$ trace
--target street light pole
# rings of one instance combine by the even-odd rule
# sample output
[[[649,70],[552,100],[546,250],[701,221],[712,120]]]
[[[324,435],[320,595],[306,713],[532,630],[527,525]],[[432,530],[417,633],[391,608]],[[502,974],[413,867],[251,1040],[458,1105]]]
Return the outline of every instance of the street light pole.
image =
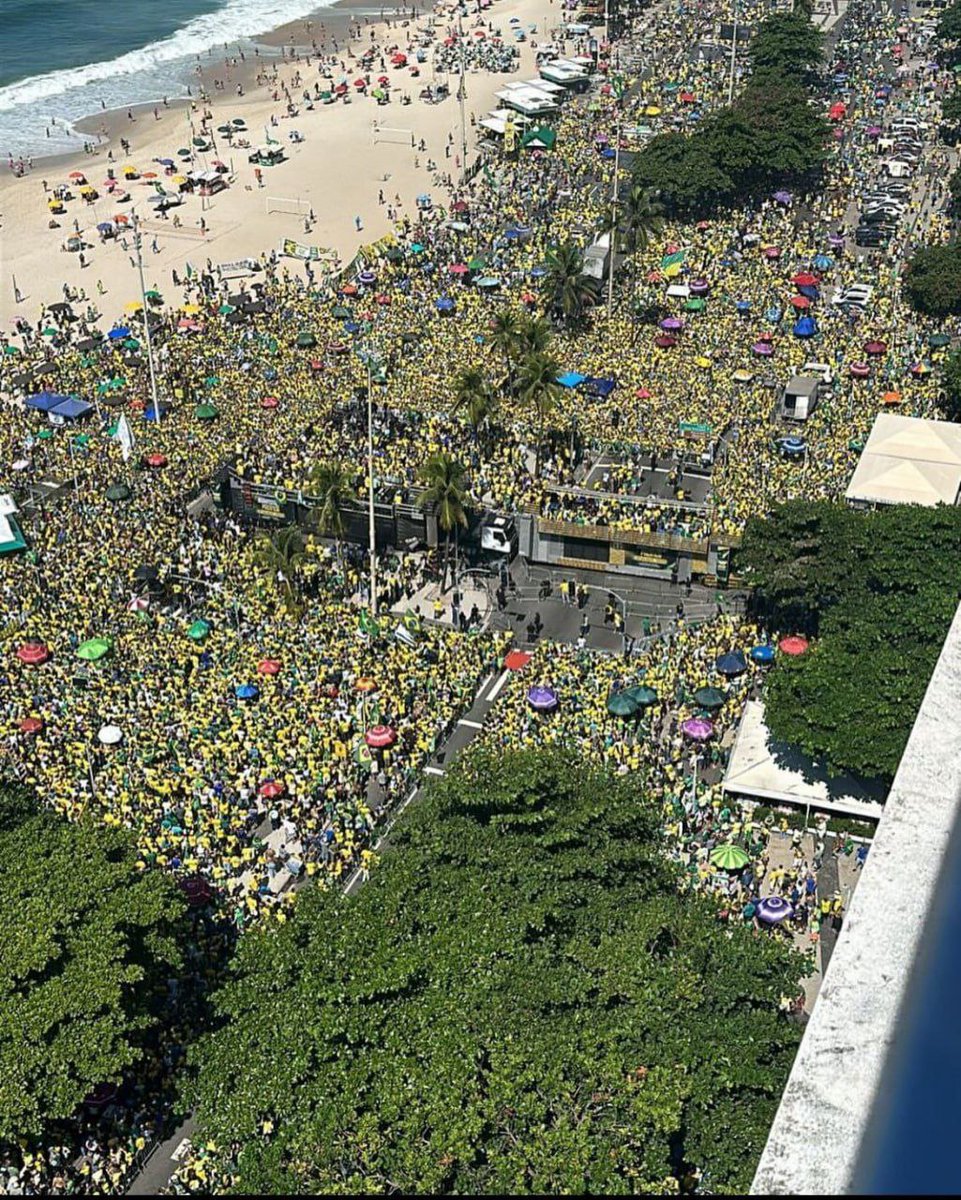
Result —
[[[160,417],[158,402],[156,375],[147,305],[147,301],[142,258],[142,240],[139,215],[134,214],[134,239],[141,294],[142,310],[150,380],[151,396],[155,420],[159,421]]]
[[[735,64],[737,43],[738,21],[738,7],[737,0],[734,0],[732,44],[727,102],[731,106],[733,99]]]
[[[621,133],[620,121],[615,127],[615,147],[614,176],[612,190],[611,226],[609,236],[610,240],[608,260],[608,292],[607,313],[609,321],[612,314],[614,275],[616,256],[617,230],[617,209],[619,174],[619,160]]]
[[[373,435],[372,370],[370,354],[367,358],[367,442],[369,501],[369,550],[370,582],[370,607],[371,617],[377,617],[376,569],[376,536],[375,532]]]

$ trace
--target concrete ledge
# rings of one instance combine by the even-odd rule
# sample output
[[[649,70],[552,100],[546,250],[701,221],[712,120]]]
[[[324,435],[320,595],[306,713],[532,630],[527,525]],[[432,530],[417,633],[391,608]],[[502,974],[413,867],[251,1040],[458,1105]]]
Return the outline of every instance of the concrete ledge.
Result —
[[[875,839],[792,1070],[752,1186],[752,1194],[831,1195],[850,1191],[884,1066],[898,1034],[898,1020],[953,827],[961,806],[961,723],[956,716],[961,687],[961,607],[955,615],[890,792]]]

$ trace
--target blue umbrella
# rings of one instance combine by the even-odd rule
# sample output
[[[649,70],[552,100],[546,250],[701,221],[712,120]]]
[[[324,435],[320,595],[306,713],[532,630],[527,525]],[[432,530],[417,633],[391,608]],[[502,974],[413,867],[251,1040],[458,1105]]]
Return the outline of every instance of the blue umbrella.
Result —
[[[504,236],[507,240],[517,240],[522,236],[521,231],[515,228],[505,229]]]
[[[740,300],[736,302],[736,310],[740,313],[748,313],[751,309],[751,305],[750,301],[744,300]]]
[[[830,269],[834,266],[834,260],[829,256],[822,254],[818,254],[813,261],[814,268],[819,271],[826,271]]]
[[[235,696],[241,700],[250,700],[257,699],[260,693],[258,687],[253,684],[240,684],[235,689]]]
[[[349,321],[343,325],[344,330],[349,334],[353,334],[359,332],[361,328],[361,325],[355,322]]]
[[[778,924],[794,916],[794,909],[787,901],[777,896],[769,896],[760,900],[757,907],[757,915],[759,920],[767,924]]]
[[[608,147],[601,151],[601,157],[606,160],[611,160],[615,158],[616,154],[616,149]]]
[[[799,293],[804,296],[813,301],[819,300],[819,290],[817,286],[808,284],[798,286]]]
[[[747,663],[742,651],[735,651],[724,654],[717,659],[715,665],[718,672],[726,676],[735,676],[744,672],[747,668]]]
[[[106,221],[107,222],[102,222],[97,225],[97,230],[100,232],[108,232],[113,230],[114,226],[112,222]]]
[[[781,440],[780,444],[784,452],[792,455],[803,454],[805,450],[806,446],[805,440],[799,437],[788,437]]]
[[[766,310],[765,315],[765,319],[770,322],[775,323],[780,321],[782,314],[781,307],[773,306]]]
[[[543,278],[547,273],[547,268],[539,265],[531,268],[530,274],[532,278]]]
[[[441,296],[435,303],[436,309],[441,312],[450,312],[455,308],[455,304],[452,298]]]
[[[750,657],[754,662],[762,665],[771,663],[775,657],[775,651],[773,646],[766,644],[760,644],[753,647],[750,652]]]
[[[109,331],[108,336],[109,340],[121,340],[130,336],[131,330],[127,327],[118,327]]]
[[[817,331],[817,326],[815,320],[807,315],[799,319],[793,327],[793,332],[796,337],[801,338],[805,338],[812,337]]]

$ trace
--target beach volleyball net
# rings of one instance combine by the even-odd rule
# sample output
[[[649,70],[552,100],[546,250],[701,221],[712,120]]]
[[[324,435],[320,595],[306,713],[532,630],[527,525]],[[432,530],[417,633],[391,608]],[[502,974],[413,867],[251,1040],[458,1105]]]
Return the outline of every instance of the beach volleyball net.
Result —
[[[266,214],[277,213],[292,214],[297,215],[301,214],[306,215],[312,210],[310,201],[297,198],[288,198],[267,196],[265,202]]]
[[[372,144],[385,143],[404,144],[410,146],[414,145],[414,138],[413,131],[408,128],[385,127],[376,123],[372,124]]]

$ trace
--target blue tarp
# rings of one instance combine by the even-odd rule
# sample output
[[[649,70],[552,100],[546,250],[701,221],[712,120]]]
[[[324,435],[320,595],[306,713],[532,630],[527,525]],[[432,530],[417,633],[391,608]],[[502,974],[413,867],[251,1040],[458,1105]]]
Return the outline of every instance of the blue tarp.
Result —
[[[568,388],[574,388],[585,380],[585,376],[576,372],[566,372],[556,377],[556,382],[562,386]]]
[[[588,394],[601,398],[605,398],[611,394],[616,386],[616,380],[611,378],[590,377],[584,381],[583,387],[583,391]]]
[[[25,402],[26,407],[44,412],[50,412],[59,404],[70,399],[67,395],[44,391],[27,398]]]
[[[90,403],[71,397],[66,397],[61,399],[60,403],[48,411],[54,415],[61,417],[67,420],[74,420],[86,416],[93,411],[93,407]]]

